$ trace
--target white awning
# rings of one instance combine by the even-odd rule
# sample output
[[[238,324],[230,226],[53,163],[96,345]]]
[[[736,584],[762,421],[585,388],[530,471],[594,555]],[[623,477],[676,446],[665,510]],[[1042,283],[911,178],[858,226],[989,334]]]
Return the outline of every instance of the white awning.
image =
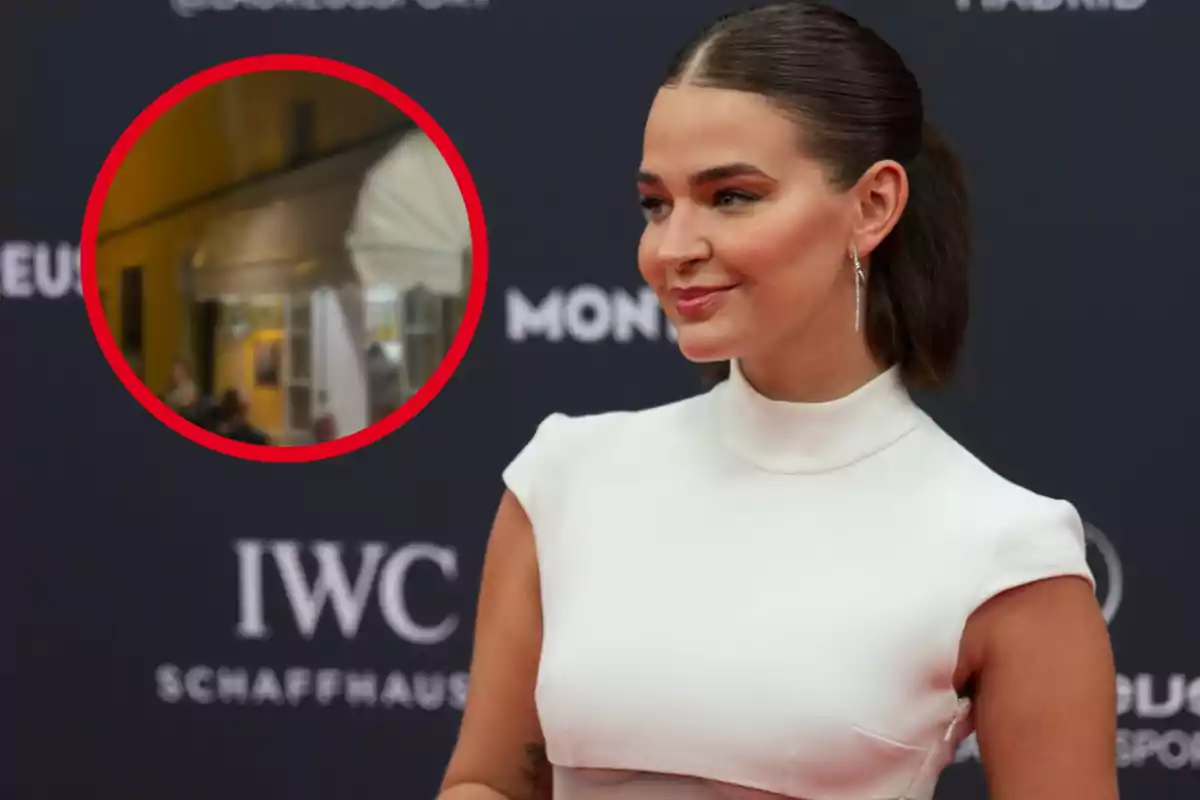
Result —
[[[396,146],[368,171],[351,225],[345,239],[355,269],[367,286],[384,286],[402,292],[421,286],[436,294],[455,296],[465,293],[469,276],[470,229],[465,204],[452,171],[433,142],[420,130],[405,135]]]

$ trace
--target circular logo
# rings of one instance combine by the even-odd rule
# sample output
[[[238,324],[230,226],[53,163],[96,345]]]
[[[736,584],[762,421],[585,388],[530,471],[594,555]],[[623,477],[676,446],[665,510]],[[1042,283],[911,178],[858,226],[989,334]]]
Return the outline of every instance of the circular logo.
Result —
[[[1106,623],[1111,624],[1121,604],[1123,596],[1123,573],[1122,566],[1118,553],[1109,539],[1100,529],[1084,521],[1084,526],[1088,564],[1096,580],[1096,591]]]

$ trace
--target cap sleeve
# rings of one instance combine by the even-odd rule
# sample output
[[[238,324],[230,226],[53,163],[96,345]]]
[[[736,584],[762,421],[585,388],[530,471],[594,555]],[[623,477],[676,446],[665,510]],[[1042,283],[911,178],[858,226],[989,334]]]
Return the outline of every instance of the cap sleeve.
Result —
[[[532,519],[536,516],[540,496],[548,491],[547,485],[555,479],[559,453],[562,447],[563,429],[570,418],[560,412],[549,415],[540,423],[533,436],[503,471],[502,476],[505,485],[521,504],[528,516]]]
[[[985,573],[976,595],[975,608],[1007,590],[1044,579],[1063,576],[1077,576],[1083,578],[1095,589],[1095,579],[1087,564],[1083,524],[1074,506],[1067,501],[1053,500],[1020,523],[1001,532],[990,561],[984,565]]]

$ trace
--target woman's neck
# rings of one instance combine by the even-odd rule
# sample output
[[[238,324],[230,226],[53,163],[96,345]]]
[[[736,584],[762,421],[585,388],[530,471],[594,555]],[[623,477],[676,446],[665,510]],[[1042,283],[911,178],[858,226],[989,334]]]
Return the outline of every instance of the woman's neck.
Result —
[[[884,372],[888,365],[878,363],[863,337],[855,337],[853,341],[838,348],[783,347],[739,357],[739,365],[746,380],[764,397],[778,401],[815,403],[834,400],[850,394]]]

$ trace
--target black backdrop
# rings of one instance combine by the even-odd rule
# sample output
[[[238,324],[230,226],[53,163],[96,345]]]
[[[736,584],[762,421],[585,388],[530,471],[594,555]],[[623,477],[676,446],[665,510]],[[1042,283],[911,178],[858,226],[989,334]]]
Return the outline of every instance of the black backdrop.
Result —
[[[696,390],[696,375],[642,314],[633,252],[641,223],[632,182],[645,113],[668,55],[727,0],[493,0],[486,2],[299,0],[6,0],[0,9],[0,49],[5,57],[0,202],[0,528],[4,549],[6,727],[13,726],[4,797],[432,797],[457,727],[483,543],[501,490],[499,473],[546,413],[649,406]],[[922,401],[951,432],[1002,473],[1041,492],[1073,499],[1089,522],[1118,657],[1123,796],[1137,800],[1185,800],[1200,791],[1200,641],[1194,579],[1200,555],[1190,501],[1198,436],[1190,318],[1200,283],[1191,248],[1197,122],[1194,52],[1200,5],[1188,0],[846,1],[840,4],[876,26],[903,50],[927,88],[931,117],[956,141],[973,175],[980,247],[968,361],[954,389]],[[464,365],[439,397],[409,425],[380,444],[328,462],[293,466],[242,462],[201,449],[167,429],[131,400],[95,346],[75,279],[29,281],[20,270],[30,248],[45,246],[73,267],[85,199],[105,155],[131,119],[175,82],[223,60],[267,52],[302,52],[340,59],[374,72],[412,96],[446,128],[473,172],[488,220],[492,259],[485,316]],[[968,746],[942,783],[940,799],[983,798],[981,774]],[[328,596],[307,635],[310,583],[322,568]]]

